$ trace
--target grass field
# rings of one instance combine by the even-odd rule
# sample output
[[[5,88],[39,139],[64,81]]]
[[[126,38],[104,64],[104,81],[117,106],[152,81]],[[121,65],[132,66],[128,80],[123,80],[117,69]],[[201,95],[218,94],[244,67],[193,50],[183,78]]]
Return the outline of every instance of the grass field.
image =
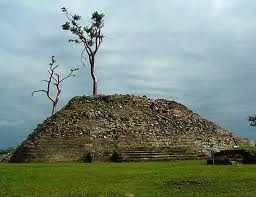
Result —
[[[72,164],[0,164],[0,196],[22,196],[26,197],[33,196],[75,196],[125,196],[129,197],[136,196],[214,196],[239,196],[243,197],[250,196],[256,196],[256,165],[218,166],[207,166],[205,161],[174,161],[172,162],[155,162],[133,163],[112,163]]]

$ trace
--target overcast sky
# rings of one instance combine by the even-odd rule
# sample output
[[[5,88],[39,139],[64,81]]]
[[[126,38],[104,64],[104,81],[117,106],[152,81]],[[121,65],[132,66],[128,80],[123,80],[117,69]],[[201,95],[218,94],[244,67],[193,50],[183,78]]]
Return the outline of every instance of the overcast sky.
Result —
[[[152,98],[164,98],[180,102],[207,119],[215,122],[221,126],[237,135],[256,139],[256,128],[250,127],[248,121],[248,115],[256,113],[256,87],[254,87],[256,72],[256,59],[255,55],[256,47],[256,1],[248,0],[142,0],[138,1],[124,0],[120,1],[96,0],[43,0],[0,0],[0,7],[0,44],[0,64],[1,68],[0,77],[0,149],[18,145],[31,133],[38,123],[50,116],[50,103],[44,95],[31,96],[31,92],[36,89],[45,88],[45,83],[41,81],[48,78],[47,71],[51,56],[55,55],[57,62],[63,66],[60,72],[65,73],[73,67],[80,67],[77,77],[63,83],[62,93],[59,110],[75,95],[91,95],[91,82],[88,69],[80,64],[80,47],[67,42],[73,35],[61,30],[61,26],[65,21],[65,17],[59,8],[66,6],[71,12],[81,15],[83,25],[88,24],[92,12],[97,10],[105,14],[105,26],[103,30],[105,37],[97,57],[97,74],[99,82],[98,87],[100,94],[125,94],[146,95]]]

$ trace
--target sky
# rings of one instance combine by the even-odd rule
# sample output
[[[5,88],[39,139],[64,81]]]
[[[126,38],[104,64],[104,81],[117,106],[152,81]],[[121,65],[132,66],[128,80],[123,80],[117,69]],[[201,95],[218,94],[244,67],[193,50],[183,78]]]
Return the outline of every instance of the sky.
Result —
[[[45,88],[46,83],[41,80],[48,79],[47,71],[51,56],[55,55],[56,62],[62,66],[59,71],[63,76],[72,68],[80,68],[77,76],[63,83],[61,99],[58,107],[59,111],[72,97],[80,95],[91,95],[91,82],[88,66],[83,66],[80,61],[81,46],[68,43],[69,39],[74,38],[70,33],[62,30],[61,25],[67,21],[60,8],[64,6],[73,14],[82,15],[81,24],[86,25],[90,23],[90,16],[95,11],[105,13],[103,33],[105,37],[97,55],[96,66],[99,94],[123,94],[146,95],[152,99],[163,98],[180,102],[202,116],[239,136],[256,140],[256,127],[249,127],[248,116],[256,113],[256,89],[254,85],[256,73],[256,60],[255,56],[256,46],[256,25],[255,21],[256,13],[256,1],[244,0],[165,0],[158,1],[150,0],[133,1],[129,0],[116,1],[104,0],[25,0],[0,0],[0,7],[0,44],[0,93],[0,149],[17,146],[29,135],[38,124],[51,115],[51,104],[44,94],[31,95],[33,90]]]

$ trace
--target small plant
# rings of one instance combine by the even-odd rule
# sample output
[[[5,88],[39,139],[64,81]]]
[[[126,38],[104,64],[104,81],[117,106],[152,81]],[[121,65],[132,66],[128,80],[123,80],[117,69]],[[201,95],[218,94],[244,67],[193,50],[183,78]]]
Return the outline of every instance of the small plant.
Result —
[[[108,102],[104,101],[101,103],[101,109],[105,110],[108,109],[109,105],[108,106]]]

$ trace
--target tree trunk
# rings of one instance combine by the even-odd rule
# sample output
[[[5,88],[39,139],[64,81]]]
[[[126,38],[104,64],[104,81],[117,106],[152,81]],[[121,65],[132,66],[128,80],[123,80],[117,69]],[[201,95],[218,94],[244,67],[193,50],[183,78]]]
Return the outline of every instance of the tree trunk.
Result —
[[[97,95],[97,79],[95,75],[94,74],[93,83],[93,95]]]
[[[59,78],[58,79],[58,84],[56,85],[57,89],[57,93],[54,103],[53,101],[52,111],[52,115],[56,113],[56,108],[59,101],[60,96],[61,92]]]
[[[97,95],[97,78],[95,72],[95,60],[93,56],[91,63],[91,75],[93,82],[93,94],[94,96]]]
[[[55,103],[53,103],[52,108],[52,115],[54,115],[56,111],[56,108],[57,104]]]

